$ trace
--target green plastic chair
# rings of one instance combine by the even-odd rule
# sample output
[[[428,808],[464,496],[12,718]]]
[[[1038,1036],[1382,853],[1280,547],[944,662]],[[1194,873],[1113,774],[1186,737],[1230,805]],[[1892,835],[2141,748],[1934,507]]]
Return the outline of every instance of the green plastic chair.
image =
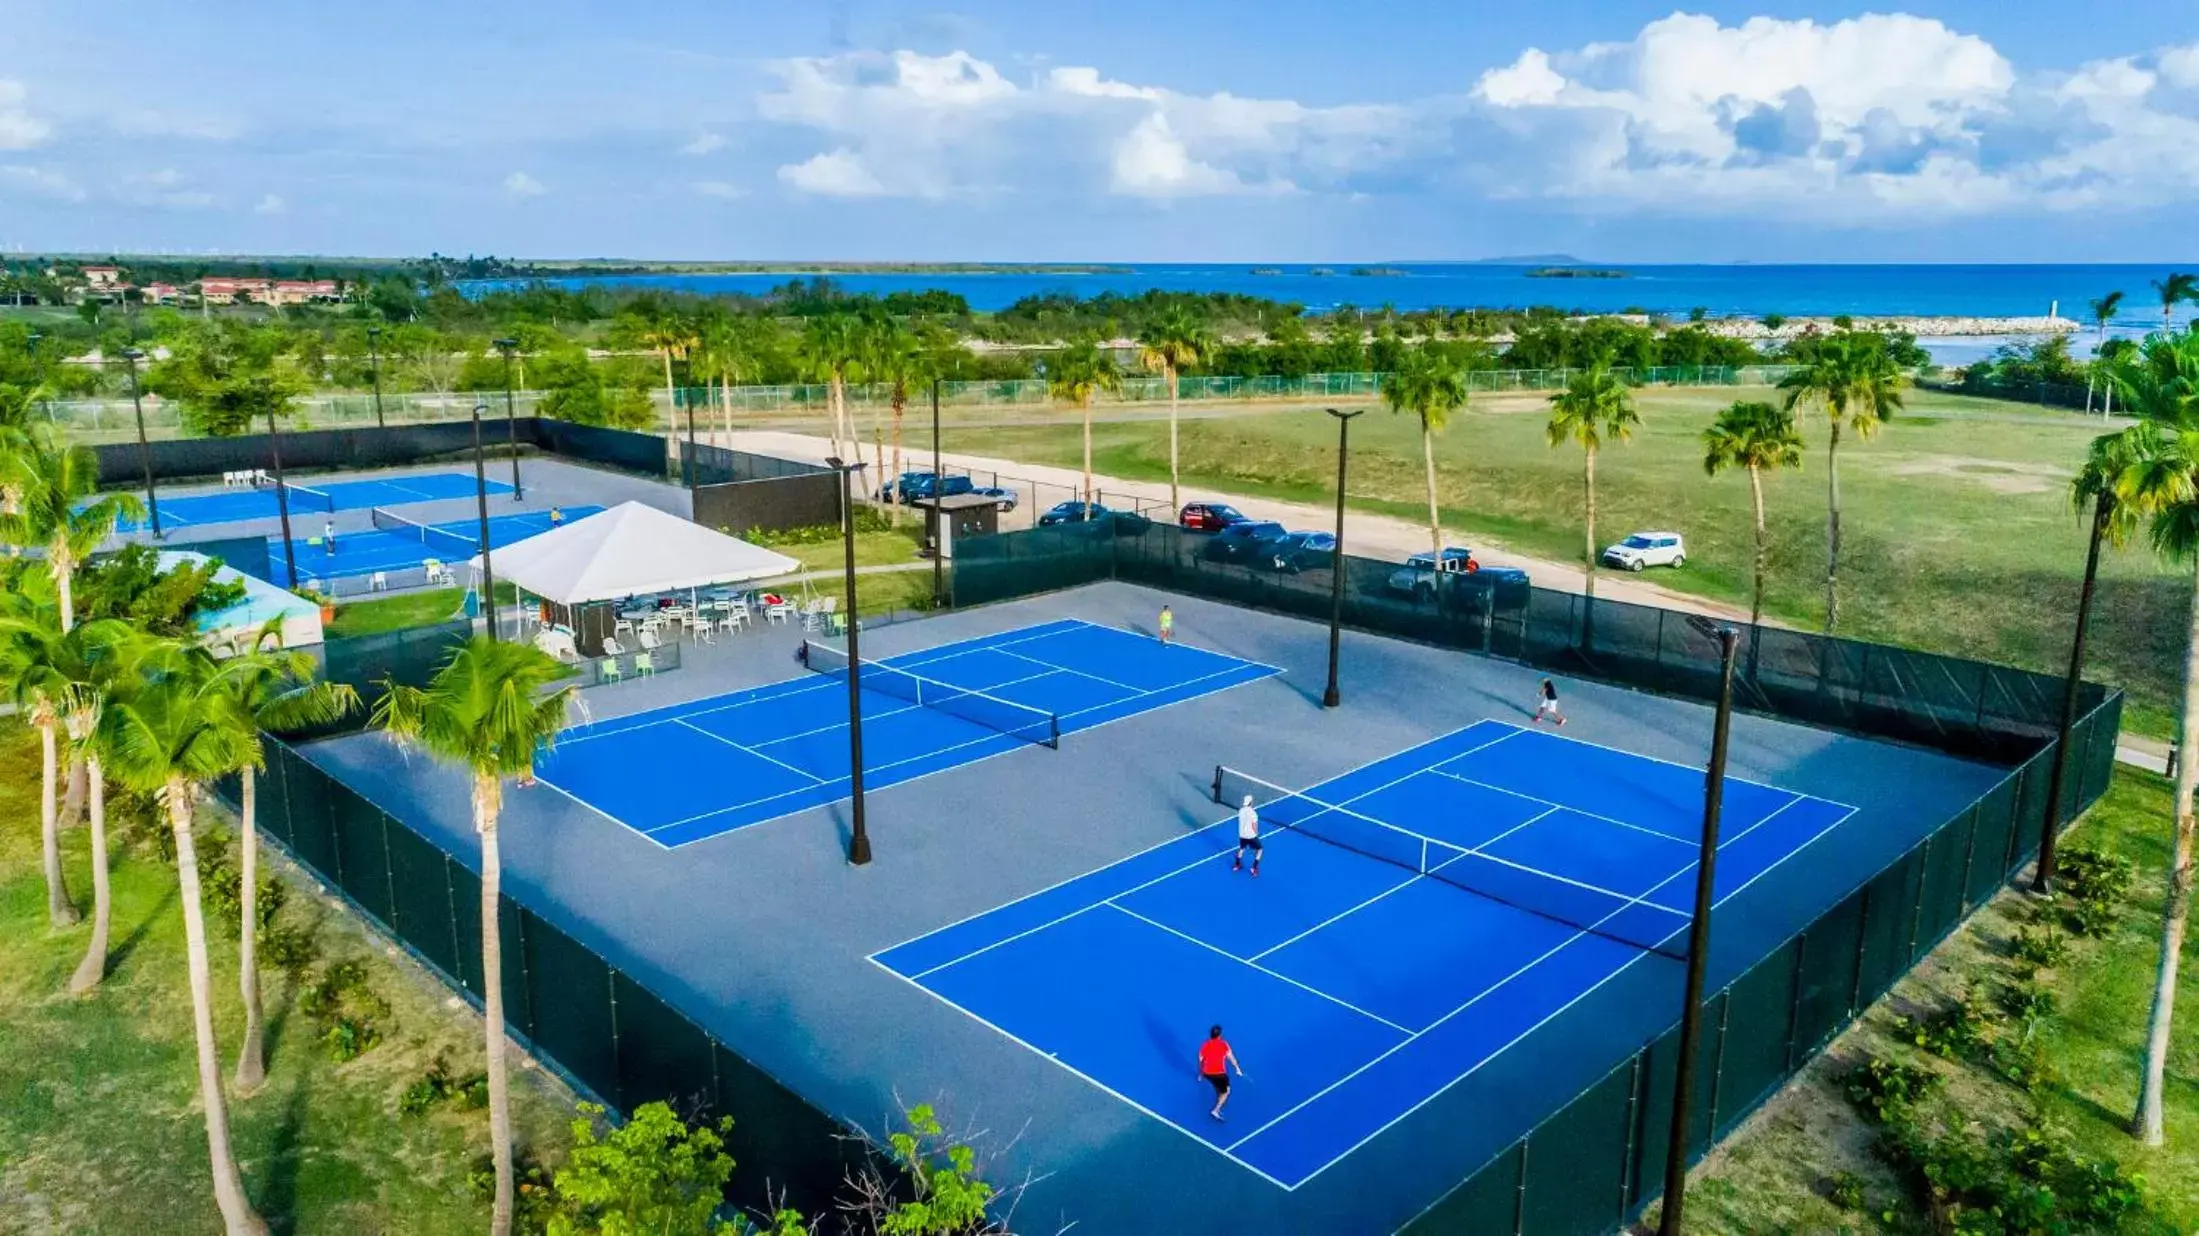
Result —
[[[619,659],[616,656],[605,658],[599,662],[599,682],[615,682],[621,680],[624,676]]]
[[[653,654],[646,652],[636,654],[634,666],[637,676],[652,676],[656,671]]]

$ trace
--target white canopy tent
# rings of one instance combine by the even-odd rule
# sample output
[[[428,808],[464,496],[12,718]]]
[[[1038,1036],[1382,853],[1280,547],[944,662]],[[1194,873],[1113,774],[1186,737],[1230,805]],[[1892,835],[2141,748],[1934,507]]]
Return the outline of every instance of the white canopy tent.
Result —
[[[801,564],[793,558],[748,543],[639,502],[630,501],[493,552],[494,576],[538,597],[565,607],[773,578],[801,570]],[[478,573],[482,559],[477,555],[470,564]]]

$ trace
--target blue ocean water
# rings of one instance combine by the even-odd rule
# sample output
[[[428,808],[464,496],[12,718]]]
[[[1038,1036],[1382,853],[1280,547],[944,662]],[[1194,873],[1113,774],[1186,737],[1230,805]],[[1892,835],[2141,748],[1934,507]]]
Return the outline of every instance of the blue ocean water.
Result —
[[[2150,284],[2174,265],[1950,265],[1594,265],[1624,272],[1623,278],[1536,278],[1526,273],[1533,267],[1475,263],[1394,263],[1379,268],[1396,274],[1352,275],[1350,265],[1151,264],[1113,267],[1106,273],[846,273],[829,277],[850,294],[942,289],[962,295],[976,311],[997,311],[1024,297],[1060,292],[1086,299],[1108,292],[1131,296],[1149,289],[1239,293],[1298,304],[1319,313],[1347,304],[1365,309],[1516,308],[1537,305],[1604,313],[1635,309],[1678,316],[1698,307],[1715,316],[1805,315],[2042,316],[2057,306],[2062,316],[2089,321],[2088,301],[2118,289],[2128,294],[2117,323],[2139,329],[2160,321]],[[653,286],[701,294],[763,294],[797,276],[783,273],[574,277],[549,281],[561,285]],[[501,281],[476,281],[469,289],[509,286]]]

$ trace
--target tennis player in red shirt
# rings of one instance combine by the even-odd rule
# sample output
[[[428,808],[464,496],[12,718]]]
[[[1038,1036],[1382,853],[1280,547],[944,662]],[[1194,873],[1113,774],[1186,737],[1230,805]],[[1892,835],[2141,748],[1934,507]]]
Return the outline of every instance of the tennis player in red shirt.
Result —
[[[1214,1088],[1217,1098],[1209,1114],[1218,1121],[1224,1119],[1223,1114],[1230,1092],[1229,1068],[1234,1067],[1239,1078],[1245,1075],[1228,1041],[1222,1037],[1222,1027],[1217,1024],[1210,1028],[1209,1038],[1201,1044],[1198,1050],[1200,1076]]]

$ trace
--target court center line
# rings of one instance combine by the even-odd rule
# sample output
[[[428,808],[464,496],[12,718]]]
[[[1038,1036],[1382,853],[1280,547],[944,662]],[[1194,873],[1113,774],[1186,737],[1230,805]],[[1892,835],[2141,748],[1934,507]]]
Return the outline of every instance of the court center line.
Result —
[[[1003,655],[1034,664],[1047,666],[1057,671],[1085,678],[1128,691],[1142,694],[1143,690],[1132,685],[1082,670],[1003,649]]]
[[[1404,1026],[1354,1005],[1334,995],[1268,968],[1254,963],[1180,930],[1120,905],[1111,899],[1101,904],[1228,959],[1317,996],[1347,1010],[1394,1029],[1410,1038],[1414,1032]]]
[[[1572,813],[1683,845],[1695,845],[1694,841],[1645,826],[1563,804],[1553,803],[1549,800],[1481,781],[1435,767],[1431,772],[1450,779],[1537,803],[1561,808]]]
[[[1209,1151],[1287,1191],[1294,1187],[1230,1153],[1221,1146],[1200,1136],[1187,1126],[1163,1115],[1064,1061],[1057,1055],[1043,1051],[1031,1043],[942,994],[920,984],[879,961],[874,953],[868,960],[893,977],[916,988],[927,996],[1052,1064],[1133,1110],[1181,1133]]]
[[[811,772],[768,755],[757,749],[710,732],[681,719],[675,719],[671,724],[705,736],[739,751],[765,760],[818,784],[822,784],[826,780]]]
[[[1205,825],[1190,833],[1169,839],[1125,857],[1070,877],[1018,899],[977,912],[905,940],[880,951],[889,952],[1040,896],[1150,853],[1217,829],[1234,824],[1234,815]],[[1229,851],[1217,849],[1132,887],[1119,890],[1030,930],[1037,930],[1082,913],[1093,905],[1119,897],[1126,897],[1188,871],[1202,863],[1222,857]],[[1379,793],[1425,772],[1426,767],[1420,767],[1349,800],[1347,804]],[[925,976],[991,949],[1004,941],[997,941],[922,971]],[[1398,757],[1398,752],[1362,764],[1330,778],[1331,783]],[[1475,727],[1469,726],[1429,741],[1436,744]]]
[[[1691,771],[1703,771],[1701,766],[1655,756],[1603,744],[1565,734],[1557,730],[1524,727],[1512,722],[1491,718],[1494,723],[1511,727],[1522,733],[1532,733],[1576,745]],[[1729,775],[1726,780],[1785,794],[1799,793],[1782,787]],[[1851,805],[1813,795],[1802,796],[1844,807]]]
[[[1246,961],[1256,962],[1364,909],[1385,898],[1413,884],[1422,878],[1418,873],[1408,874],[1396,884],[1329,918],[1253,955]]]

